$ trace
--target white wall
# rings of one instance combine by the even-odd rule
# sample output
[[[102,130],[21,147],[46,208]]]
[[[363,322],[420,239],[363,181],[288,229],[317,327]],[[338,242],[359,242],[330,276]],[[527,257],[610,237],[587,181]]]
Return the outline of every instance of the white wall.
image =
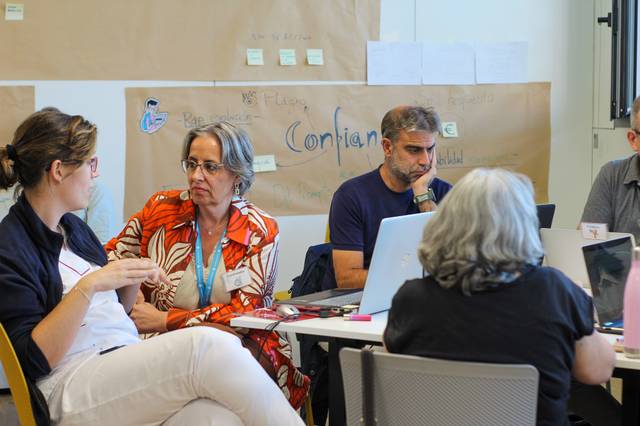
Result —
[[[553,226],[574,228],[577,224],[591,183],[591,148],[593,35],[594,9],[593,1],[581,0],[485,0],[480,2],[471,0],[455,0],[444,2],[429,0],[416,0],[416,39],[436,41],[525,41],[529,42],[528,69],[530,81],[551,81],[551,132],[550,201],[558,204]]]
[[[484,0],[451,0],[446,2],[430,0],[382,0],[381,37],[385,40],[487,41],[529,41],[529,80],[534,81],[551,81],[551,144],[550,199],[559,205],[554,226],[575,227],[591,183],[591,150],[593,31],[594,9],[593,0]],[[116,211],[121,215],[124,196],[125,126],[125,87],[242,85],[254,83],[138,81],[0,81],[0,85],[34,85],[36,89],[36,108],[55,106],[66,112],[82,114],[99,126],[98,150],[101,178],[114,195]],[[292,278],[300,272],[307,245],[324,241],[327,215],[280,217],[281,247],[279,290],[288,288]],[[320,82],[307,82],[298,84],[325,84]]]

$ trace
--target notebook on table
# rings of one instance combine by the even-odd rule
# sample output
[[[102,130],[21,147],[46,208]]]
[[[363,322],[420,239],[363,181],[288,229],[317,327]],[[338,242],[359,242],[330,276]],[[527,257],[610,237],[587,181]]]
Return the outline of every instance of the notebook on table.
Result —
[[[435,212],[425,212],[416,214],[385,218],[381,222],[367,276],[364,289],[333,289],[281,301],[277,304],[291,304],[302,310],[324,310],[339,309],[345,306],[359,305],[358,312],[364,314],[371,314],[388,310],[391,305],[391,301],[397,290],[406,280],[423,276],[423,270],[417,256],[417,250],[422,237],[424,226]]]

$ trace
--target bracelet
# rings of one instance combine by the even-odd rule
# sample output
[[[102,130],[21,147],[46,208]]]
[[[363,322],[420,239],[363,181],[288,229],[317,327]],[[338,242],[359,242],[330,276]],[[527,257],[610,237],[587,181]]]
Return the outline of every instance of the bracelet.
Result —
[[[91,299],[88,294],[79,287],[75,285],[74,290],[76,290],[82,294],[89,304],[91,303]]]

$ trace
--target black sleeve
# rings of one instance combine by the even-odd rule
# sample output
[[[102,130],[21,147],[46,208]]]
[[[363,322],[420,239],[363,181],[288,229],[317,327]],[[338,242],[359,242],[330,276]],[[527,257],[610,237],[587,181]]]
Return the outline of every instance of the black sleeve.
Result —
[[[29,380],[34,381],[50,373],[51,369],[46,358],[31,336],[31,332],[46,314],[45,307],[46,293],[39,283],[38,272],[29,267],[29,262],[25,259],[8,258],[3,255],[0,259],[0,291],[3,295],[0,299],[0,321],[8,334],[25,375]]]
[[[569,323],[570,328],[574,334],[573,337],[575,341],[581,338],[592,334],[594,330],[594,308],[592,298],[578,285],[574,283],[566,276],[562,272],[555,270],[557,284],[565,288],[565,292],[567,295],[564,309],[566,313],[565,317]]]
[[[417,286],[425,286],[423,280],[414,280],[405,282],[392,299],[392,304],[388,316],[387,324],[383,336],[383,341],[388,351],[394,353],[406,353],[406,347],[415,336],[416,329],[419,325],[421,306],[424,307],[421,303]]]
[[[572,283],[572,293],[571,297],[572,301],[572,309],[571,313],[574,324],[576,328],[576,340],[592,334],[594,330],[594,308],[592,298],[582,289]]]

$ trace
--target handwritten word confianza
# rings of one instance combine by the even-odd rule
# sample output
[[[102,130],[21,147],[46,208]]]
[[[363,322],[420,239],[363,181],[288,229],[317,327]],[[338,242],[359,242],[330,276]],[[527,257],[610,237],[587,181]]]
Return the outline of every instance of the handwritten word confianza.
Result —
[[[284,142],[289,150],[298,154],[302,154],[308,152],[323,151],[331,148],[335,150],[337,162],[340,167],[342,150],[347,149],[355,149],[359,150],[365,148],[379,145],[378,132],[374,129],[361,131],[351,129],[341,125],[339,116],[341,109],[339,105],[335,110],[333,116],[333,129],[327,131],[311,132],[306,132],[298,129],[302,124],[302,121],[296,120],[287,127],[284,137]]]

